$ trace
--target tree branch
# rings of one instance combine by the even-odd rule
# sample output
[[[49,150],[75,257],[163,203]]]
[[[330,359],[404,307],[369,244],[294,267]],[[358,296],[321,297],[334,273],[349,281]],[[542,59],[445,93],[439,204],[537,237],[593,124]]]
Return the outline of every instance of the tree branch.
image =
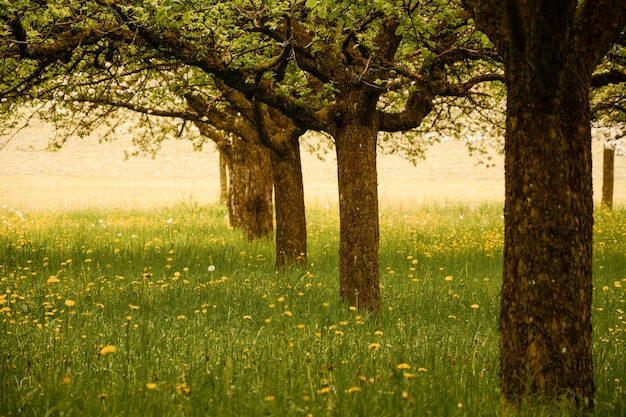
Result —
[[[486,74],[474,77],[467,81],[459,84],[452,84],[442,80],[432,81],[422,79],[418,86],[414,91],[410,93],[405,109],[401,112],[394,113],[378,111],[381,131],[392,132],[405,131],[419,127],[423,119],[429,114],[433,107],[433,101],[436,96],[461,97],[467,96],[472,88],[480,83],[494,81],[504,81],[504,76],[501,74]]]
[[[502,53],[510,35],[507,29],[506,21],[503,17],[507,15],[506,7],[511,7],[509,3],[518,1],[516,0],[462,0],[464,8],[470,12],[474,19],[477,28],[488,36],[491,41],[495,44],[498,50]]]
[[[579,53],[588,56],[594,56],[595,58],[592,62],[593,67],[589,68],[590,73],[600,61],[602,57],[606,54],[611,46],[619,37],[626,26],[626,8],[622,0],[586,0],[578,7],[577,14],[577,21],[576,30],[577,36],[575,44],[576,49],[575,53]]]
[[[622,71],[616,70],[610,70],[610,71],[603,73],[593,75],[591,81],[591,87],[596,88],[606,86],[612,84],[618,84],[626,82],[626,73]]]
[[[597,113],[602,111],[613,110],[626,114],[626,106],[622,105],[615,102],[607,103],[603,102],[598,104],[591,109],[591,116],[592,120],[597,118]]]

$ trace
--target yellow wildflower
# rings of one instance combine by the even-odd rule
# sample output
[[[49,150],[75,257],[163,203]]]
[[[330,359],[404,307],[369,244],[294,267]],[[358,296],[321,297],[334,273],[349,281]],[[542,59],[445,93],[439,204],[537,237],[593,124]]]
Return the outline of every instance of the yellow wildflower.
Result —
[[[116,347],[112,345],[105,345],[100,351],[98,355],[101,356],[116,352]]]

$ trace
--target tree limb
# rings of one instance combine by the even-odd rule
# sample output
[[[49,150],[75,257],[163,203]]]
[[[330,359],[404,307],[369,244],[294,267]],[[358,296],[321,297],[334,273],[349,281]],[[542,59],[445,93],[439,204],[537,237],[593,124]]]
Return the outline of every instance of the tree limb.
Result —
[[[591,72],[600,61],[602,57],[606,54],[613,43],[617,40],[624,30],[626,26],[626,8],[623,1],[619,0],[585,0],[582,4],[578,6],[576,32],[577,36],[575,44],[576,49],[575,53],[596,57],[591,61],[592,67],[588,69]]]
[[[626,82],[626,73],[622,71],[616,70],[610,70],[610,71],[598,74],[593,75],[591,79],[591,87],[596,88],[606,86],[612,84],[618,84]]]

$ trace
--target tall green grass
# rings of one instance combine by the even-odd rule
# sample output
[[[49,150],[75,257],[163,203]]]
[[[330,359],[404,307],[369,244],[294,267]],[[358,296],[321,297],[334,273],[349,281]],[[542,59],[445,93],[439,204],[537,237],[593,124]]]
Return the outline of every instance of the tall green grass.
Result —
[[[335,208],[316,207],[309,210],[309,269],[274,273],[272,240],[249,243],[228,227],[223,208],[188,204],[152,211],[87,211],[50,215],[2,209],[0,216],[0,355],[0,416],[26,415],[39,416],[309,416],[497,416],[500,410],[498,387],[498,305],[502,257],[502,219],[500,206],[425,205],[403,209],[383,208],[380,216],[382,312],[373,316],[347,308],[338,301],[338,214]],[[597,416],[626,415],[626,401],[623,391],[626,360],[623,352],[626,273],[626,211],[597,213],[595,254],[594,345],[596,362]]]

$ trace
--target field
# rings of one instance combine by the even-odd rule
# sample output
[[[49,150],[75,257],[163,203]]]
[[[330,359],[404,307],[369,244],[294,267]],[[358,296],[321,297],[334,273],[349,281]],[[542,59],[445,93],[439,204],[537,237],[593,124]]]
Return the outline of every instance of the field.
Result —
[[[113,143],[99,143],[97,135],[83,139],[70,141],[59,152],[51,153],[44,150],[54,131],[39,124],[18,133],[0,152],[0,204],[24,211],[72,210],[95,207],[142,208],[162,207],[185,201],[203,204],[216,202],[219,196],[218,159],[216,152],[210,147],[200,152],[193,152],[189,142],[177,140],[167,142],[153,160],[150,156],[125,159],[124,152],[132,150],[131,137],[122,135]],[[382,206],[405,207],[414,206],[417,211],[420,205],[435,202],[502,202],[504,193],[504,173],[502,157],[492,153],[493,168],[479,165],[477,158],[469,156],[464,144],[453,141],[444,141],[428,148],[425,160],[419,161],[415,166],[399,157],[383,155],[379,156],[379,192]],[[336,168],[332,151],[324,155],[321,161],[318,156],[303,152],[303,172],[307,202],[311,204],[333,205],[337,204]],[[615,203],[626,204],[626,155],[616,156],[615,167]],[[602,150],[597,144],[594,149],[593,175],[596,201],[600,200],[602,157]],[[0,139],[0,144],[6,141],[6,137]]]
[[[246,242],[227,226],[225,209],[212,202],[218,197],[215,176],[216,159],[209,152],[192,154],[180,151],[178,142],[156,159],[121,160],[121,147],[93,141],[53,154],[5,148],[3,168],[0,234],[0,334],[0,416],[347,416],[499,416],[497,323],[502,256],[501,168],[479,168],[455,146],[445,142],[438,158],[415,168],[390,158],[381,162],[381,280],[383,311],[373,316],[346,308],[338,300],[338,217],[331,160],[322,162],[308,156],[306,167],[310,264],[306,271],[290,270],[274,273],[272,241]],[[612,212],[597,211],[595,228],[594,345],[598,416],[626,416],[624,339],[626,335],[626,211],[619,209]]]
[[[323,415],[421,415],[456,416],[498,415],[498,292],[501,269],[502,226],[498,205],[425,206],[419,212],[391,211],[381,214],[382,240],[381,252],[383,311],[375,317],[347,309],[337,301],[337,210],[318,207],[309,211],[310,266],[307,272],[297,270],[273,273],[271,241],[247,243],[225,225],[223,208],[185,204],[151,211],[88,210],[55,214],[25,214],[4,210],[0,238],[6,256],[0,274],[4,292],[0,297],[0,351],[4,352],[0,392],[0,415],[104,415],[108,416],[187,415],[237,416],[246,415],[316,416]],[[599,415],[612,416],[626,413],[623,388],[626,360],[623,354],[626,250],[624,211],[598,214],[594,311],[594,342]]]

